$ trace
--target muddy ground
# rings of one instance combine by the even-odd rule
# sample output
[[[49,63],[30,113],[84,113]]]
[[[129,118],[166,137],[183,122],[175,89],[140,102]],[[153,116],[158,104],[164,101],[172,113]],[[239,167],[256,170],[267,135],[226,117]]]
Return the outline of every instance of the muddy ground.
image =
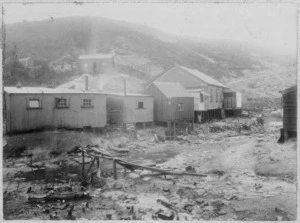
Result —
[[[229,118],[195,126],[195,132],[179,137],[173,141],[156,140],[165,133],[163,126],[152,129],[140,129],[135,132],[125,132],[120,129],[113,129],[100,134],[71,131],[56,131],[4,136],[3,186],[4,206],[4,219],[58,219],[143,220],[296,220],[296,141],[292,139],[284,144],[277,144],[282,118],[268,114],[265,118],[264,126],[259,126],[254,120],[247,117],[233,119]],[[115,156],[136,163],[172,171],[191,172],[206,174],[206,177],[191,176],[161,175],[151,176],[151,171],[137,170],[124,176],[124,169],[118,166],[118,180],[112,178],[112,161],[101,160],[102,175],[98,182],[85,185],[90,198],[75,200],[60,200],[48,202],[28,202],[28,197],[43,194],[48,186],[56,187],[64,185],[80,186],[81,168],[81,154],[68,154],[68,152],[76,146],[96,145]],[[90,161],[87,157],[85,170],[87,170]]]

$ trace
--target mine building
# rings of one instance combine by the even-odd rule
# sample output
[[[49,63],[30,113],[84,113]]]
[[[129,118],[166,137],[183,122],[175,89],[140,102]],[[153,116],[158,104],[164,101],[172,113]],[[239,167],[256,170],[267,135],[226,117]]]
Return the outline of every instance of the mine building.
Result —
[[[114,54],[93,54],[89,55],[83,55],[79,56],[78,61],[80,75],[85,73],[90,74],[98,74],[114,68],[115,64],[114,58]]]
[[[106,95],[99,92],[72,90],[74,89],[60,88],[28,87],[19,87],[4,87],[4,104],[6,119],[6,132],[10,133],[32,131],[32,130],[55,129],[61,128],[72,129],[78,129],[88,127],[95,128],[101,128],[105,126],[107,122],[106,107]]]
[[[221,83],[207,75],[197,70],[177,65],[176,65],[171,68],[165,71],[151,80],[147,83],[146,87],[155,82],[169,82],[178,83],[184,87],[194,98],[194,116],[196,121],[200,122],[204,120],[209,120],[215,118],[221,118],[222,114],[223,102],[223,91],[228,88]]]
[[[134,93],[127,93],[123,94],[113,93],[107,93],[107,120],[108,124],[130,124],[137,125],[141,124],[145,128],[147,124],[153,125],[154,118],[153,117],[153,109],[154,111],[153,102],[153,96],[149,95]]]
[[[194,120],[194,99],[185,88],[178,83],[160,82],[153,82],[145,88],[145,93],[154,96],[154,121],[158,123],[167,123],[169,132],[173,129],[174,131],[174,137],[176,128],[191,124],[193,128]]]
[[[230,89],[224,89],[223,91],[223,95],[224,99],[223,102],[223,106],[224,112],[226,117],[236,117],[241,116],[242,108],[242,96],[240,92]]]

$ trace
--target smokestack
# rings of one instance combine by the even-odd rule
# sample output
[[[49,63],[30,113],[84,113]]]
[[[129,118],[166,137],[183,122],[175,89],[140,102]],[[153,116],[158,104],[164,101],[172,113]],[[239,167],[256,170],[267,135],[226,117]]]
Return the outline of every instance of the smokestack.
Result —
[[[88,91],[88,77],[89,76],[85,75],[85,91]]]
[[[126,80],[124,80],[124,96],[126,96]]]

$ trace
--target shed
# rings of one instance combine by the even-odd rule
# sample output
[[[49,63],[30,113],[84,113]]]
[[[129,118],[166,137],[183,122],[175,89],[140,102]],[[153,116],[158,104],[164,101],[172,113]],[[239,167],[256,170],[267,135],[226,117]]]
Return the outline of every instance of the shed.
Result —
[[[241,109],[242,105],[242,100],[241,93],[237,91],[235,91],[231,89],[224,89],[223,94],[224,98],[223,107],[229,109]]]
[[[83,55],[79,56],[78,60],[79,66],[79,70],[81,74],[86,73],[101,73],[105,71],[113,68],[115,64],[114,61],[114,55],[112,54],[93,54],[91,55]]]
[[[282,96],[283,117],[283,127],[284,141],[285,141],[292,137],[296,137],[297,135],[297,85],[292,87],[291,87],[282,91],[281,90]]]
[[[224,99],[223,102],[223,106],[226,117],[232,116],[236,117],[241,115],[242,103],[242,96],[240,92],[230,89],[224,89],[223,91],[223,95]]]
[[[74,90],[72,89],[60,88],[26,87],[4,87],[4,96],[6,112],[6,130],[8,133],[47,129],[66,128],[74,129],[86,127],[99,128],[106,126],[106,95],[100,92],[82,91]]]
[[[152,124],[153,120],[153,96],[149,95],[139,94],[130,93],[130,94],[126,93],[126,95],[122,94],[111,93],[107,93],[107,119],[108,123],[115,124],[115,123],[120,124],[130,124],[143,123],[144,128],[147,122]]]
[[[158,82],[154,82],[145,88],[145,93],[154,96],[154,121],[163,122],[173,121],[180,120],[193,120],[194,114],[194,99],[184,87],[178,83]]]

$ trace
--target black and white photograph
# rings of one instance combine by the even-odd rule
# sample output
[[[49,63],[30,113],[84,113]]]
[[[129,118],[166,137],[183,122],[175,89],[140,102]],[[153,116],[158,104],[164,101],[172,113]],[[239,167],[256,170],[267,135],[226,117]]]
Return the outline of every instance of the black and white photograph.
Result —
[[[6,1],[1,4],[2,94],[2,210],[1,219],[6,220],[63,220],[196,221],[297,221],[297,156],[297,100],[298,34],[300,11],[299,2],[269,1],[257,3],[250,1],[216,2],[162,1],[120,1],[107,2],[60,2],[17,1],[13,3]]]

